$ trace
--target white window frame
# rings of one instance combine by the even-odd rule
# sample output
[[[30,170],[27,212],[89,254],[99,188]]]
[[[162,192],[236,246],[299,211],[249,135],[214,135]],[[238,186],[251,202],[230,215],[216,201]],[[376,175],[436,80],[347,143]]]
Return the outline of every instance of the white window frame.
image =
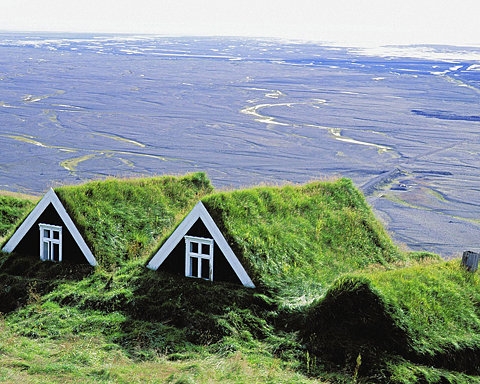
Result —
[[[214,244],[214,239],[191,236],[185,236],[185,276],[195,278],[201,278],[207,280],[213,281],[213,266]],[[202,273],[205,265],[202,261],[206,260],[208,261],[208,278],[204,277],[205,273]],[[197,252],[192,251],[192,244],[197,243]],[[196,259],[196,271],[192,270],[195,266],[191,259]],[[204,246],[208,246],[208,254],[203,252]]]
[[[40,260],[45,261],[62,262],[62,227],[55,225],[41,223],[39,224],[40,236]],[[55,245],[58,245],[58,254],[56,258],[54,254]],[[55,232],[58,236],[53,236]]]

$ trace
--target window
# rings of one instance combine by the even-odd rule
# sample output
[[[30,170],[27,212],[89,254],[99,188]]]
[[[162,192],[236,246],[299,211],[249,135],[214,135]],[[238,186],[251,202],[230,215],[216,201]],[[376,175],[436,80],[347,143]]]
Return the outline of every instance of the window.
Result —
[[[214,244],[213,239],[202,238],[200,237],[185,236],[186,252],[185,275],[188,277],[200,278],[213,281],[213,254]]]
[[[40,234],[40,259],[45,261],[48,260],[48,261],[61,262],[62,260],[62,227],[53,225],[45,224],[39,224]]]

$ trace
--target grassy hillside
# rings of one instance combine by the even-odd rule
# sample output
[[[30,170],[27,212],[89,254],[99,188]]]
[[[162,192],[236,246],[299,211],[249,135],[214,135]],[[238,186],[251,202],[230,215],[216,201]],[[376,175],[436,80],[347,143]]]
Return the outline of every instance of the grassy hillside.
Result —
[[[477,276],[466,273],[453,263],[445,263],[429,254],[404,254],[397,249],[372,213],[360,192],[347,180],[281,187],[261,187],[215,194],[204,173],[187,176],[132,180],[111,180],[55,189],[76,220],[89,235],[88,239],[102,263],[97,268],[43,262],[21,255],[0,254],[0,357],[0,382],[51,383],[83,382],[88,383],[241,383],[246,382],[277,383],[476,383],[478,362],[469,353],[478,354]],[[151,253],[200,198],[259,283],[256,289],[175,276],[146,269],[145,264]],[[7,231],[15,226],[4,221]]]

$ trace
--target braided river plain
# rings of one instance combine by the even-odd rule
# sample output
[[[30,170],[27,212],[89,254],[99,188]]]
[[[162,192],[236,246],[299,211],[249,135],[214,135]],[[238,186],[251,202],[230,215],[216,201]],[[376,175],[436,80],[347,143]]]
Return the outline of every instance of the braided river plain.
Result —
[[[377,215],[397,242],[404,248],[435,252],[446,258],[460,255],[464,250],[480,250],[480,48],[441,46],[382,47],[381,51],[310,43],[260,39],[220,38],[182,38],[151,36],[72,35],[2,33],[0,39],[0,190],[41,195],[50,187],[109,177],[143,176],[205,171],[215,187],[228,189],[263,184],[297,183],[336,177],[349,177],[364,192]]]

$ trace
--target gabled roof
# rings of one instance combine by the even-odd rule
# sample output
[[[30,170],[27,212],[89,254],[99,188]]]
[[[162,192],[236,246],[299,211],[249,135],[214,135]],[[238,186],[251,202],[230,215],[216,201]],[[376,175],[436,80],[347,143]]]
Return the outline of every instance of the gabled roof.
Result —
[[[209,232],[243,285],[247,287],[254,288],[255,286],[251,279],[233,251],[218,227],[201,201],[200,201],[184,219],[156,253],[147,265],[148,268],[155,270],[163,263],[176,246],[199,219],[201,220]]]
[[[95,266],[97,262],[90,249],[84,240],[78,229],[53,189],[50,189],[35,207],[11,237],[2,249],[5,252],[12,252],[39,218],[45,211],[49,205],[52,205],[60,217],[90,265]]]

